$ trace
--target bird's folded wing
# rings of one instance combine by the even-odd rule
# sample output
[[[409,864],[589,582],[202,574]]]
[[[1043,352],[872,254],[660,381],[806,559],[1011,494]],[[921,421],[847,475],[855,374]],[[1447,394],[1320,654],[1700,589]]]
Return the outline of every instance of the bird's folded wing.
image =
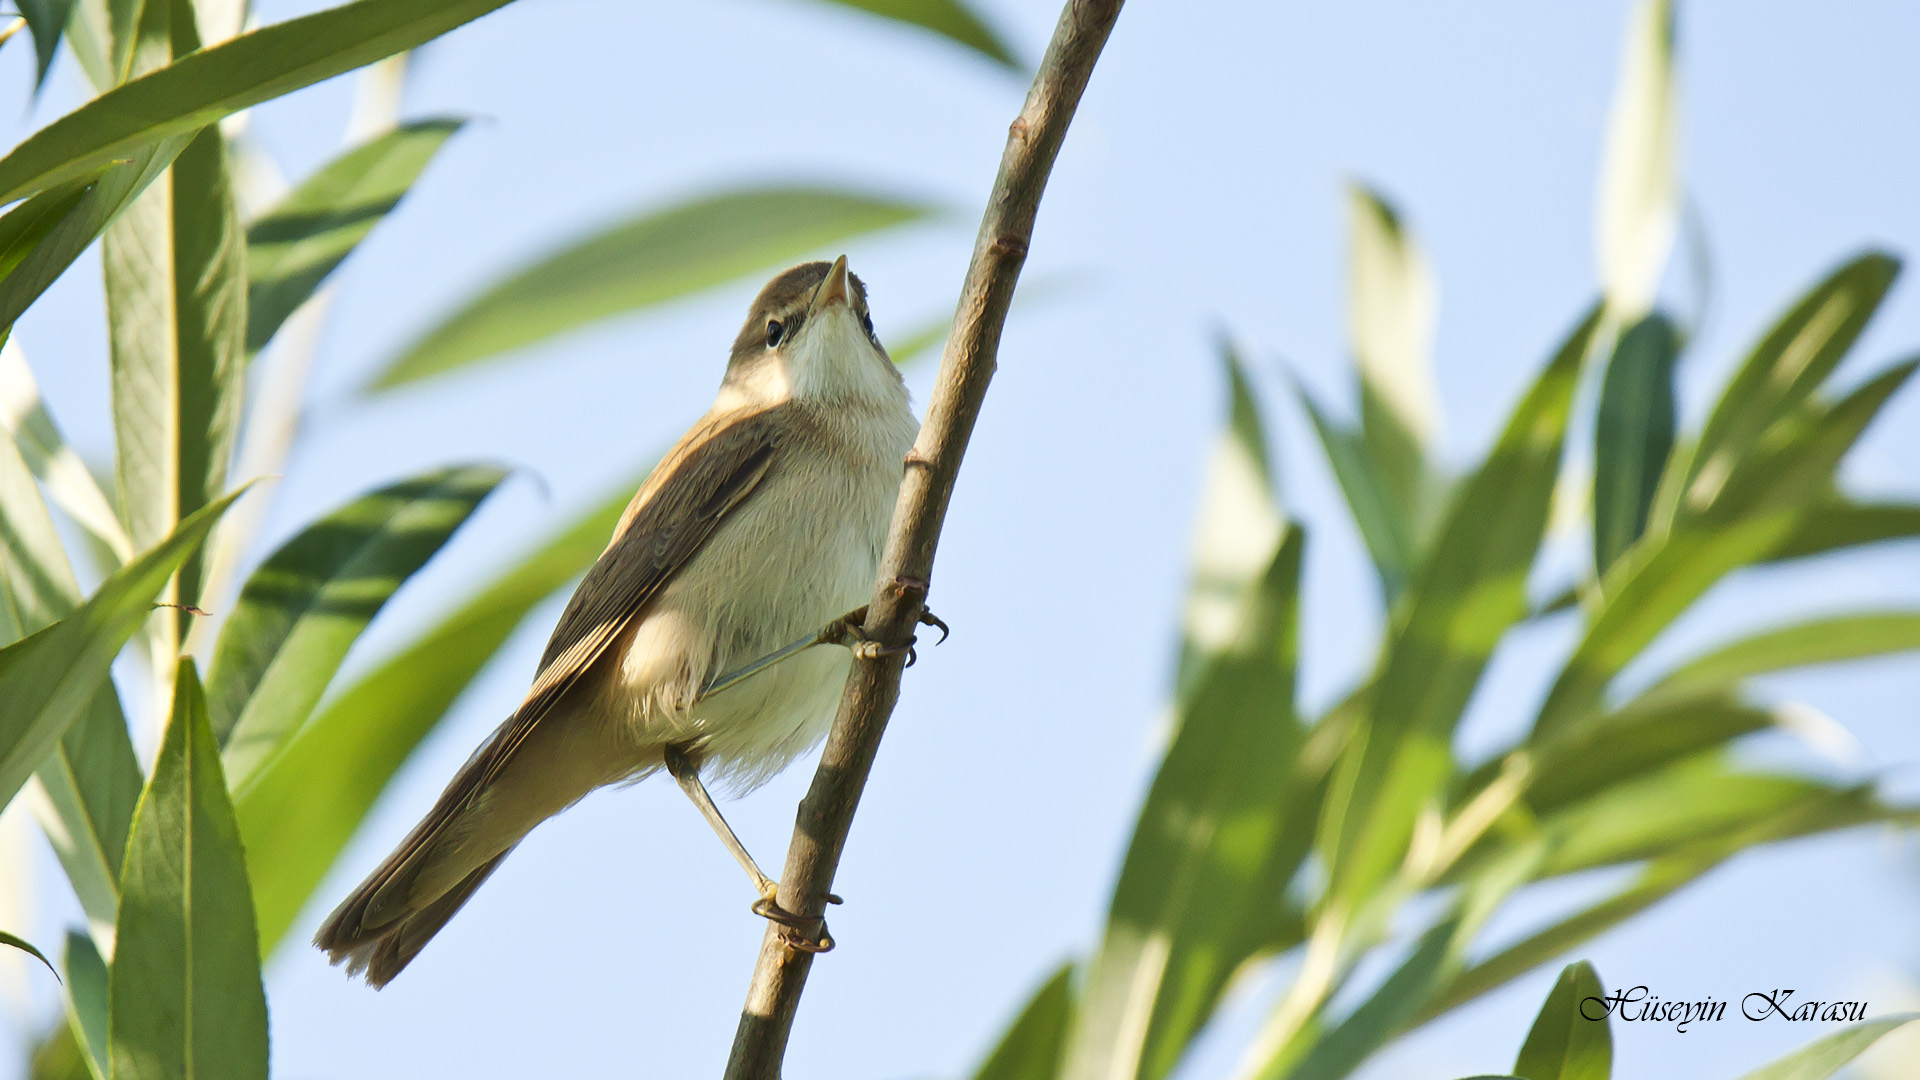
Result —
[[[772,467],[779,451],[782,406],[767,410],[712,419],[690,431],[656,469],[629,506],[608,547],[584,577],[555,628],[530,691],[510,722],[479,751],[489,761],[478,775],[482,785],[496,775],[531,730],[677,574],[732,511],[741,506]]]

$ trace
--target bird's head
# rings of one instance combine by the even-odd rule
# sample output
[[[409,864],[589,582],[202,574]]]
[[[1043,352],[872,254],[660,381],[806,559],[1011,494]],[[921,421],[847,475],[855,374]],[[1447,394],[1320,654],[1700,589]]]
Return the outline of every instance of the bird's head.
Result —
[[[904,393],[901,377],[875,335],[864,284],[848,270],[844,255],[831,262],[802,263],[775,276],[756,298],[733,347],[723,390],[772,404],[789,397],[825,401],[853,398],[890,398]]]

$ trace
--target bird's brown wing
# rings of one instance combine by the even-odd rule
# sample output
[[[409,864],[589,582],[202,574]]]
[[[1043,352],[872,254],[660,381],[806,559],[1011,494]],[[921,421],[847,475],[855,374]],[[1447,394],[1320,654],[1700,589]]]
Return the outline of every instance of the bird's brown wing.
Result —
[[[630,503],[608,547],[585,576],[558,623],[530,692],[511,718],[468,760],[421,823],[329,920],[316,940],[338,960],[373,940],[376,931],[404,915],[419,901],[412,884],[443,832],[510,763],[517,748],[710,537],[728,514],[746,500],[776,462],[786,406],[714,417],[690,430],[663,460]]]
[[[689,432],[635,495],[607,547],[576,589],[548,644],[532,687],[507,727],[484,749],[489,763],[479,776],[482,784],[496,775],[522,740],[561,697],[565,695],[699,549],[729,513],[743,503],[769,471],[778,452],[782,407],[754,413],[716,418]]]

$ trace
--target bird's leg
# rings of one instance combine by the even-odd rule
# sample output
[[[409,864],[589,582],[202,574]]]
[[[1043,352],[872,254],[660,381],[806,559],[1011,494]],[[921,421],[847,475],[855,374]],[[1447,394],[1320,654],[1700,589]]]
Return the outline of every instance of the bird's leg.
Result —
[[[797,640],[769,654],[712,677],[701,690],[701,699],[720,692],[815,645],[836,644],[848,647],[858,658],[869,659],[905,652],[908,656],[908,667],[915,663],[914,640],[895,646],[883,646],[866,638],[862,628],[869,608],[864,605],[828,624],[812,636]],[[950,634],[947,624],[923,606],[917,622],[940,629],[942,643]]]
[[[804,918],[785,911],[776,902],[777,882],[765,875],[721,814],[699,777],[699,762],[684,744],[669,744],[663,752],[665,767],[719,837],[723,844],[749,876],[760,896],[750,908],[754,913],[793,930],[805,930],[815,921],[821,922],[818,941],[796,934],[782,934],[789,944],[804,951],[823,952],[833,948],[832,938],[826,933],[824,921]],[[828,903],[841,903],[839,896],[827,894]]]

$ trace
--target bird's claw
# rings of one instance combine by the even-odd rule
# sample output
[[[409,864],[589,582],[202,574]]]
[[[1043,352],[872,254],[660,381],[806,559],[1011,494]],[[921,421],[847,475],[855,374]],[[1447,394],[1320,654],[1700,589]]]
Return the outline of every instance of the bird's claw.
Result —
[[[824,953],[834,948],[835,942],[827,929],[824,918],[800,916],[787,911],[779,905],[771,889],[751,905],[750,911],[780,927],[779,934],[783,943],[798,951],[810,953]],[[829,893],[826,898],[829,903],[843,903],[840,897]],[[819,929],[817,939],[806,934],[817,924]]]
[[[867,637],[864,628],[869,607],[864,605],[828,624],[817,639],[824,643],[844,645],[850,649],[857,658],[870,660],[892,655],[906,654],[906,666],[911,667],[917,661],[916,638],[910,637],[904,644],[886,645]],[[950,627],[923,605],[916,622],[940,629],[941,637],[936,644],[943,643],[950,634]]]

